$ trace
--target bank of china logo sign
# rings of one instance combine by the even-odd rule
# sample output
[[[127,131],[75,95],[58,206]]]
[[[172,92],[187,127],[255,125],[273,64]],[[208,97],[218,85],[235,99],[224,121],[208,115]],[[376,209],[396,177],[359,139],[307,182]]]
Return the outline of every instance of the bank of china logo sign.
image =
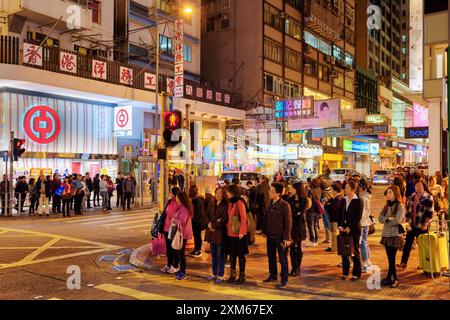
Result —
[[[27,111],[24,120],[23,124],[25,132],[30,139],[35,142],[41,144],[49,144],[57,140],[61,132],[61,123],[60,118],[54,109],[47,106],[36,106]]]
[[[133,131],[132,122],[132,106],[119,106],[114,109],[114,132],[115,136],[132,136],[132,129]]]

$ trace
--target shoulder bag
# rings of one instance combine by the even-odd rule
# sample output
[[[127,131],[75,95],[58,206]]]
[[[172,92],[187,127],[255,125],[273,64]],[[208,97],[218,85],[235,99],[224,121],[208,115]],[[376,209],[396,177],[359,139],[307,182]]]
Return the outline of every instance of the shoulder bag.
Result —
[[[371,235],[375,233],[376,232],[375,223],[372,215],[369,216],[369,217],[372,223],[369,227],[368,234],[369,235]]]
[[[184,240],[183,236],[182,229],[181,225],[177,225],[177,230],[171,244],[173,249],[178,251],[182,249],[183,248]]]
[[[239,234],[241,227],[241,218],[239,212],[238,202],[236,202],[233,216],[231,218],[231,229],[234,234]]]

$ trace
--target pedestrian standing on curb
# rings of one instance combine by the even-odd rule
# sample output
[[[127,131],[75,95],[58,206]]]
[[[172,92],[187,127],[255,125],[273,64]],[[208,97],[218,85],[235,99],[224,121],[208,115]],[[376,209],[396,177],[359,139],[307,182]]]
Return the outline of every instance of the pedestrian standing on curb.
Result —
[[[36,190],[38,191],[39,195],[39,205],[38,212],[39,216],[42,216],[44,212],[48,217],[49,215],[49,203],[51,196],[51,192],[50,181],[43,175],[45,174],[41,174],[39,179],[36,185]]]
[[[36,183],[34,178],[30,178],[28,186],[29,190],[29,198],[30,202],[29,213],[30,216],[34,216],[37,209],[38,197],[38,195],[36,191]]]
[[[166,243],[166,252],[167,264],[162,268],[160,270],[165,273],[174,274],[179,271],[179,259],[177,251],[173,249],[171,244],[173,239],[169,239],[169,230],[170,230],[175,212],[180,208],[177,208],[181,205],[178,201],[177,197],[181,190],[177,187],[173,187],[171,190],[170,198],[166,206],[165,211],[166,217],[164,223],[163,229],[163,233]]]
[[[18,178],[20,179],[19,180],[16,185],[15,190],[15,194],[17,198],[17,201],[16,210],[21,213],[25,213],[24,206],[25,201],[28,190],[28,185],[26,182],[26,178],[27,177],[23,176]]]
[[[194,240],[194,244],[195,246],[193,251],[189,253],[190,256],[198,258],[202,256],[202,243],[203,245],[202,236],[202,231],[207,228],[207,221],[205,213],[204,202],[204,198],[199,195],[198,188],[196,185],[191,185],[189,188],[189,197],[192,202],[193,207],[194,211],[194,215],[192,221],[192,225]]]
[[[127,173],[127,178],[123,180],[122,188],[124,196],[123,202],[123,206],[122,207],[124,211],[126,207],[130,211],[131,209],[131,201],[135,190],[135,186],[132,177],[130,173]]]
[[[81,209],[81,212],[87,212],[87,199],[89,195],[88,189],[86,181],[86,176],[83,176],[81,181],[83,186],[82,188],[83,194]]]
[[[386,204],[379,217],[379,222],[383,224],[382,238],[380,242],[385,248],[389,264],[389,268],[387,277],[383,279],[381,284],[385,286],[390,286],[391,288],[395,288],[399,286],[399,282],[396,270],[396,256],[400,242],[399,225],[404,221],[406,210],[403,201],[401,191],[398,186],[389,186],[385,192],[387,200]]]
[[[3,179],[0,183],[0,190],[1,204],[2,210],[0,216],[5,216],[7,204],[6,206],[7,192],[7,191],[9,184],[9,180],[7,175],[3,175]]]
[[[87,209],[90,209],[91,207],[91,198],[94,188],[93,181],[91,177],[89,172],[87,172],[85,176],[86,178],[87,193],[86,195],[87,205]]]
[[[187,241],[191,239],[193,234],[192,227],[192,219],[194,215],[192,202],[191,201],[185,192],[179,192],[177,197],[180,204],[175,212],[173,217],[173,221],[177,226],[182,228],[183,240],[183,244],[182,249],[177,251],[178,257],[180,264],[180,269],[178,273],[176,273],[176,280],[181,281],[186,279],[186,253],[185,253]]]
[[[74,200],[74,209],[75,215],[82,215],[82,205],[83,199],[85,195],[85,191],[83,189],[82,176],[83,175],[79,174],[76,176],[76,180],[74,180],[75,191]]]
[[[267,212],[263,230],[263,234],[267,239],[267,253],[269,265],[269,277],[262,282],[270,282],[277,281],[278,276],[277,265],[277,251],[281,267],[281,280],[279,288],[284,290],[287,286],[288,282],[288,249],[292,242],[291,238],[292,222],[292,215],[290,205],[285,201],[281,197],[283,193],[283,186],[279,183],[273,183],[269,194],[272,202]]]
[[[257,217],[256,221],[257,227],[257,232],[260,233],[263,227],[265,213],[268,208],[270,204],[270,200],[269,193],[270,187],[268,177],[262,176],[259,180],[260,182],[256,189],[256,194],[255,209],[257,213]]]
[[[62,185],[60,179],[59,174],[55,173],[51,182],[52,203],[52,212],[55,213],[61,213],[61,196],[54,193]]]
[[[248,222],[245,201],[240,196],[240,188],[236,185],[232,185],[227,189],[229,201],[227,230],[228,242],[228,252],[230,256],[230,276],[228,280],[229,283],[233,283],[237,282],[241,284],[245,283],[246,279],[245,271],[246,267],[246,255],[249,254],[247,233],[248,229]],[[239,259],[239,271],[240,273],[239,278],[236,282],[236,268],[237,259]]]
[[[368,240],[369,230],[370,226],[374,223],[371,217],[371,206],[372,192],[365,179],[361,179],[359,182],[359,197],[363,202],[363,212],[361,220],[362,233],[360,241],[361,252],[362,268],[362,273],[366,273],[372,270],[372,264],[370,259],[371,257],[371,253]]]
[[[336,252],[338,247],[337,241],[337,237],[339,233],[338,228],[338,219],[339,205],[344,196],[344,191],[342,186],[342,182],[337,181],[332,184],[332,196],[325,205],[328,214],[330,219],[331,228],[330,233],[331,231],[331,246],[324,250],[327,252]]]
[[[207,214],[208,226],[205,237],[205,241],[210,243],[212,262],[212,275],[208,277],[208,281],[214,281],[219,284],[223,282],[225,263],[225,236],[227,231],[226,228],[228,221],[228,196],[226,190],[222,187],[218,187],[215,192],[215,201],[209,203],[209,207],[207,209]]]
[[[107,177],[104,175],[100,176],[99,189],[102,199],[102,204],[103,212],[107,212],[108,210],[108,206],[109,198],[107,186]]]
[[[70,204],[72,200],[73,192],[73,188],[69,177],[65,177],[63,185],[64,189],[62,196],[62,201],[63,203],[62,207],[62,211],[63,217],[70,217]]]
[[[112,210],[112,207],[111,200],[113,196],[114,190],[115,192],[115,187],[111,177],[109,176],[107,176],[107,182],[108,200],[108,210]]]
[[[320,183],[317,179],[313,179],[311,183],[311,189],[309,193],[309,197],[311,198],[312,204],[311,208],[307,211],[307,223],[309,234],[309,242],[304,246],[309,247],[318,247],[319,231],[319,220],[320,216],[319,209],[319,202],[321,201],[322,191],[320,187]]]
[[[322,180],[321,179],[320,186],[320,187],[322,191],[320,200],[324,208],[323,219],[324,228],[326,237],[322,244],[328,244],[328,246],[331,242],[331,224],[329,214],[326,209],[325,205],[329,200],[332,196],[332,188],[327,185],[327,183]]]
[[[342,255],[342,267],[343,273],[342,280],[346,280],[349,274],[350,268],[350,258],[352,254],[353,261],[352,280],[355,281],[361,278],[361,260],[359,242],[360,244],[361,230],[361,219],[364,207],[363,201],[357,197],[357,183],[353,180],[349,180],[346,185],[345,190],[346,196],[342,199],[338,216],[338,226],[340,233],[339,237],[346,237],[353,250],[352,249],[350,255]]]
[[[300,273],[303,255],[302,248],[302,241],[306,240],[307,227],[306,224],[306,212],[308,208],[308,197],[303,183],[295,183],[293,186],[294,193],[289,200],[289,203],[291,207],[292,215],[292,228],[291,237],[293,242],[290,247],[291,266],[292,268],[290,276],[295,277],[299,276]]]
[[[116,192],[117,196],[116,205],[117,208],[125,206],[124,205],[124,196],[123,183],[125,179],[124,178],[122,172],[120,172],[119,171],[118,176],[116,179]]]
[[[100,192],[100,175],[98,174],[97,173],[93,180],[93,186],[94,192],[93,203],[94,207],[100,207],[100,196],[99,198]],[[96,203],[96,199],[97,201],[97,206]]]

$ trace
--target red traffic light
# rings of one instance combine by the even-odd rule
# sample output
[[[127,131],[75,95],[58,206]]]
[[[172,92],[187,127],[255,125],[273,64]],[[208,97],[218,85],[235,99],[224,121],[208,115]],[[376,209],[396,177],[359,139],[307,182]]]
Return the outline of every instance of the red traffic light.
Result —
[[[163,116],[165,125],[165,128],[173,130],[180,129],[181,127],[181,112],[179,111],[176,111],[172,112],[165,112]]]
[[[13,155],[16,162],[17,160],[17,158],[22,156],[25,151],[26,151],[24,147],[23,149],[23,145],[26,143],[25,139],[14,139],[13,150]]]

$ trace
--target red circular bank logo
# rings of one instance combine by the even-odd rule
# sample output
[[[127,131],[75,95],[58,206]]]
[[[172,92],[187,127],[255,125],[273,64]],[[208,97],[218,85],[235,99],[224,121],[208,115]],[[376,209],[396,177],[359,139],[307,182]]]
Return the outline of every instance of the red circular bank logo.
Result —
[[[43,144],[49,144],[53,142],[58,138],[61,131],[61,122],[59,117],[55,110],[47,106],[36,106],[27,111],[25,116],[23,125],[26,133],[30,139],[38,143]]]
[[[116,122],[118,126],[118,127],[123,128],[127,126],[129,120],[129,116],[127,111],[124,109],[122,109],[118,111],[116,117]]]

